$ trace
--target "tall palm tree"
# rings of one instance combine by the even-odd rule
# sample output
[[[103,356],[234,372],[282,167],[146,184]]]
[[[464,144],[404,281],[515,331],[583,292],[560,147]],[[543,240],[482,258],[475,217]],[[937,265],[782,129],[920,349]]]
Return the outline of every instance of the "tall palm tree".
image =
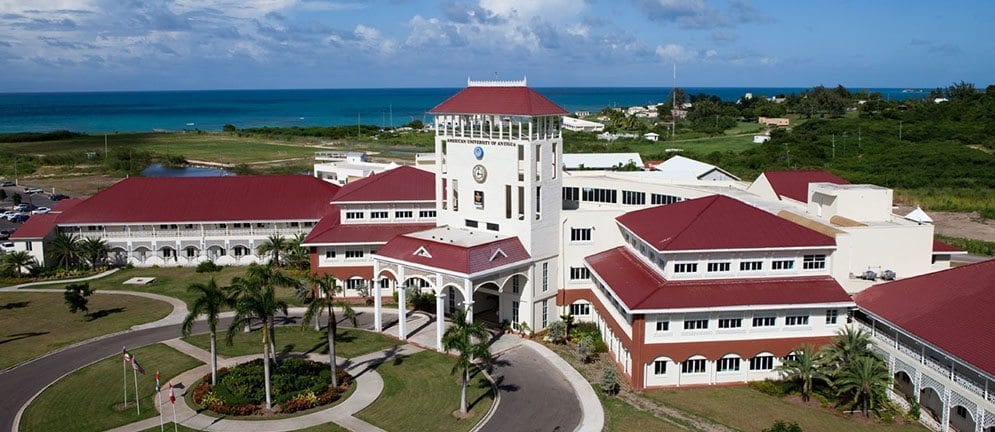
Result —
[[[239,279],[240,293],[234,305],[236,313],[229,327],[226,337],[226,343],[230,345],[237,329],[255,319],[261,320],[262,324],[260,331],[262,336],[264,373],[265,397],[266,409],[272,409],[272,403],[270,372],[270,357],[271,335],[270,326],[277,312],[287,313],[287,303],[277,299],[274,286],[263,284],[259,278],[250,275]]]
[[[48,249],[51,256],[58,266],[64,269],[68,269],[76,263],[80,256],[80,245],[79,238],[75,234],[65,233],[58,233],[54,239],[49,244]]]
[[[18,276],[23,275],[23,269],[32,265],[35,261],[34,257],[33,257],[25,251],[16,251],[12,252],[9,252],[3,255],[3,265]]]
[[[794,350],[794,356],[787,359],[776,369],[784,374],[785,379],[797,381],[801,381],[802,385],[802,399],[807,402],[811,396],[814,381],[819,380],[826,382],[830,381],[822,370],[821,355],[810,346],[805,346]]]
[[[244,277],[237,277],[233,279],[229,291],[229,297],[236,299],[242,296],[246,290],[257,284],[264,287],[271,287],[274,289],[278,287],[294,288],[300,285],[299,281],[272,267],[256,264],[252,264],[248,266]],[[275,320],[270,320],[269,325],[271,335],[269,339],[271,346],[271,353],[273,361],[276,362]],[[249,322],[244,323],[248,326]]]
[[[88,263],[91,268],[96,268],[98,265],[106,260],[110,251],[110,247],[106,241],[97,237],[83,238],[79,243],[79,247],[80,253]]]
[[[865,356],[873,356],[874,354],[869,348],[871,343],[869,334],[860,328],[856,329],[849,327],[845,327],[839,330],[832,344],[824,346],[822,350],[822,355],[824,363],[832,367],[832,373],[835,375],[841,372],[858,359]]]
[[[287,238],[278,233],[274,233],[267,237],[268,238],[258,245],[256,249],[257,255],[262,256],[271,256],[270,264],[280,267],[282,263],[281,258],[281,254],[287,250],[290,244]]]
[[[306,270],[310,264],[309,249],[303,246],[306,236],[304,233],[299,233],[290,240],[285,254],[287,263],[292,267],[299,270]]]
[[[182,332],[183,336],[189,336],[194,322],[201,315],[205,316],[209,328],[210,336],[211,362],[212,385],[216,385],[217,369],[217,328],[219,316],[223,308],[231,303],[223,290],[217,284],[213,276],[208,283],[193,283],[188,286],[187,291],[196,296],[190,309],[182,324]]]
[[[342,291],[335,278],[329,274],[322,276],[312,275],[310,279],[316,286],[318,294],[309,304],[301,323],[302,329],[310,320],[319,318],[324,308],[329,318],[326,330],[329,349],[329,359],[331,371],[332,386],[337,387],[335,347],[335,334],[337,330],[337,319],[334,309],[335,305],[342,308],[344,316],[350,320],[353,326],[357,325],[356,313],[351,306],[344,302],[336,301],[335,296]]]
[[[879,404],[887,398],[887,392],[891,384],[891,376],[887,367],[881,359],[875,356],[869,356],[865,355],[856,359],[840,372],[835,382],[838,396],[852,395],[852,399],[849,403],[850,407],[860,406],[861,412],[867,417],[871,411],[876,411]]]
[[[443,348],[448,351],[452,350],[457,352],[457,357],[451,373],[462,372],[461,402],[460,413],[467,413],[467,390],[469,382],[470,370],[474,365],[475,360],[485,364],[490,362],[491,356],[487,342],[489,334],[483,324],[478,322],[467,322],[466,310],[458,309],[451,315],[452,325],[444,333],[442,338]]]

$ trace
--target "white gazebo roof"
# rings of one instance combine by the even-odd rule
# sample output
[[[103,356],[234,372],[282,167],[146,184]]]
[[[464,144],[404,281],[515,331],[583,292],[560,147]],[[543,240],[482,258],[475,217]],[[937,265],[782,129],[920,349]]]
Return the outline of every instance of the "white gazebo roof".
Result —
[[[919,207],[917,205],[917,208],[905,216],[905,218],[911,221],[916,222],[921,224],[925,223],[932,224],[933,222],[932,218],[925,212]]]

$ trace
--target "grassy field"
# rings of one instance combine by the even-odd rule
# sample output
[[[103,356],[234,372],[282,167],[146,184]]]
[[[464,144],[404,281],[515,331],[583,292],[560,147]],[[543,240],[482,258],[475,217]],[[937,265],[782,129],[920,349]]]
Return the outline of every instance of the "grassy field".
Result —
[[[298,430],[295,432],[346,432],[347,430],[333,423],[329,423]],[[188,428],[181,425],[177,425],[176,432],[196,432],[197,430]],[[165,423],[164,429],[168,432],[174,431],[173,422]],[[153,428],[147,429],[141,432],[160,432],[160,427],[154,427]]]
[[[987,187],[980,186],[973,188],[935,188],[929,187],[909,189],[899,189],[895,191],[895,200],[921,206],[926,211],[944,211],[963,212],[978,211],[982,217],[995,220],[995,190]]]
[[[190,305],[195,297],[186,290],[191,283],[206,283],[213,277],[217,280],[218,285],[224,287],[229,285],[232,278],[243,275],[246,270],[244,266],[229,266],[222,268],[219,272],[207,273],[197,273],[193,267],[183,267],[141,268],[123,269],[109,276],[89,282],[91,287],[98,290],[123,290],[147,292],[160,294],[180,299]],[[156,278],[154,282],[147,285],[124,285],[123,282],[134,277],[152,277]],[[292,290],[288,288],[278,288],[277,293],[279,298],[291,304],[296,303]]]
[[[937,239],[941,241],[949,244],[974,255],[995,256],[995,242],[984,241],[980,240],[946,236],[940,235],[936,235]]]
[[[399,345],[399,341],[371,332],[353,329],[344,329],[340,328],[337,334],[336,343],[336,353],[338,357],[350,358]],[[302,329],[298,326],[276,328],[277,351],[286,352],[298,352],[328,354],[327,340],[324,331],[316,331],[310,326]],[[224,343],[226,332],[218,332],[218,351],[221,356],[234,357],[258,353],[262,352],[260,332],[256,330],[249,333],[239,332],[233,339],[233,345],[230,346]],[[211,347],[208,333],[184,338],[188,342],[207,350]]]
[[[617,398],[611,397],[606,397],[602,395],[600,399],[605,413],[605,420],[604,431],[613,432],[645,431],[674,432],[686,431],[686,428],[656,417],[649,412],[640,410]]]
[[[453,362],[452,357],[429,351],[423,351],[380,366],[376,369],[383,377],[385,385],[383,393],[372,405],[357,413],[357,417],[388,431],[465,431],[471,429],[489,409],[494,400],[489,382],[479,374],[468,387],[468,398],[474,417],[460,420],[452,416],[452,412],[459,409],[460,386],[458,377],[450,374]]]
[[[95,294],[90,298],[89,307],[91,314],[87,319],[81,314],[73,314],[69,312],[60,293],[5,293],[0,294],[0,369],[12,366],[63,346],[105,334],[126,330],[134,325],[157,320],[167,315],[172,309],[168,303],[132,296]]]
[[[152,375],[158,368],[163,384],[180,373],[198,366],[200,362],[162,344],[158,344],[131,351],[149,373],[139,376],[139,391],[142,408],[141,415],[137,414],[132,406],[122,410],[123,396],[121,362],[120,354],[116,354],[62,378],[39,395],[26,409],[21,421],[20,430],[24,432],[67,430],[67,421],[71,421],[73,431],[102,431],[147,418],[155,417],[155,412],[152,408],[154,401],[154,380]],[[134,397],[133,382],[129,381],[129,401]]]
[[[835,432],[839,431],[858,432],[867,431],[902,432],[925,431],[923,427],[916,425],[887,424],[865,421],[861,416],[851,419],[828,409],[800,405],[787,400],[767,395],[744,386],[734,387],[715,387],[657,390],[647,391],[645,396],[669,406],[693,413],[727,426],[740,430],[758,431],[768,427],[776,421],[797,422],[805,432]]]

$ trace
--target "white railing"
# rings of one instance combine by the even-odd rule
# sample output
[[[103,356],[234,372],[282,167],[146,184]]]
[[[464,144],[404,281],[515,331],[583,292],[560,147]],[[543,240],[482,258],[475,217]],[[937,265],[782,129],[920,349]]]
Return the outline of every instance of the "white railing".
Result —
[[[949,377],[949,372],[950,372],[949,368],[945,367],[939,363],[927,357],[923,358],[923,364],[940,373],[944,376]]]
[[[915,359],[919,360],[921,357],[921,353],[917,352],[910,347],[904,344],[900,343],[899,344],[899,350],[904,353]]]
[[[954,375],[954,381],[971,391],[983,397],[985,396],[985,392],[983,388],[979,386],[968,378],[962,375],[955,372]]]

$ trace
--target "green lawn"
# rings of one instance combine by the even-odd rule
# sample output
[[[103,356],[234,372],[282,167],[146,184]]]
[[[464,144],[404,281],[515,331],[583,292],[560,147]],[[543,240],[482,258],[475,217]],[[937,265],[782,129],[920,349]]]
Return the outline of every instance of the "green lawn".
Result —
[[[656,417],[647,411],[640,410],[617,398],[601,396],[601,401],[605,416],[604,431],[611,432],[646,431],[665,432],[678,432],[688,430],[683,427]]]
[[[167,315],[173,309],[168,303],[132,296],[96,294],[90,297],[89,306],[91,314],[88,318],[81,313],[73,314],[69,312],[61,293],[33,293],[5,292],[0,294],[0,359],[0,369],[14,365],[67,345],[105,334],[126,330],[134,325],[157,320]]]
[[[450,375],[453,359],[446,355],[429,351],[423,351],[393,362],[387,362],[377,368],[384,380],[385,386],[383,393],[372,405],[357,413],[357,417],[388,431],[466,431],[475,426],[494,402],[490,385],[482,375],[478,375],[468,388],[468,398],[474,417],[459,420],[452,416],[452,412],[459,409],[460,386],[458,376]]]
[[[350,358],[395,346],[401,344],[397,340],[375,333],[361,330],[340,328],[337,333],[336,343],[337,357]],[[313,327],[309,326],[303,329],[296,325],[276,327],[276,334],[277,349],[283,352],[299,352],[328,354],[328,349],[326,336],[324,331],[314,331]],[[233,339],[233,345],[229,346],[224,341],[226,332],[220,332],[218,336],[218,351],[221,356],[232,357],[261,353],[262,349],[260,332],[256,330],[249,333],[239,332]],[[184,338],[184,340],[209,351],[210,343],[209,334],[203,334]]]
[[[883,424],[878,422],[868,422],[861,419],[850,419],[832,410],[799,405],[783,399],[767,395],[745,386],[713,387],[655,390],[646,391],[645,396],[669,406],[699,415],[703,417],[736,429],[753,431],[765,429],[778,420],[798,423],[805,432],[831,432],[844,431],[853,432],[872,431],[901,432],[926,431],[921,426],[913,425]]]
[[[217,280],[218,285],[224,287],[229,285],[232,278],[243,275],[246,270],[246,266],[229,266],[222,268],[219,272],[207,273],[197,273],[194,268],[190,267],[139,268],[123,269],[109,276],[89,282],[91,287],[98,290],[123,290],[156,293],[180,299],[190,305],[195,297],[186,290],[191,283],[206,283],[213,277]],[[134,277],[152,277],[156,278],[153,283],[146,285],[123,285],[123,282]],[[292,304],[296,303],[292,290],[287,288],[277,288],[278,297]]]
[[[141,415],[137,414],[133,407],[119,411],[123,399],[122,364],[120,354],[116,354],[62,378],[39,395],[25,411],[19,429],[25,432],[40,431],[44,432],[66,430],[66,421],[71,421],[73,431],[101,431],[155,416],[153,408],[154,371],[159,369],[163,386],[173,377],[185,371],[200,366],[200,362],[162,344],[158,344],[131,351],[149,373],[145,375],[139,375],[139,391],[142,408]],[[129,402],[135,397],[132,371],[128,371]]]
[[[346,432],[347,430],[333,423],[328,423],[308,428],[295,431],[297,432]],[[197,430],[188,428],[178,424],[176,431],[181,432],[196,432]],[[175,430],[172,421],[164,424],[164,430],[167,432],[171,432]],[[160,432],[161,429],[157,426],[141,432]]]

